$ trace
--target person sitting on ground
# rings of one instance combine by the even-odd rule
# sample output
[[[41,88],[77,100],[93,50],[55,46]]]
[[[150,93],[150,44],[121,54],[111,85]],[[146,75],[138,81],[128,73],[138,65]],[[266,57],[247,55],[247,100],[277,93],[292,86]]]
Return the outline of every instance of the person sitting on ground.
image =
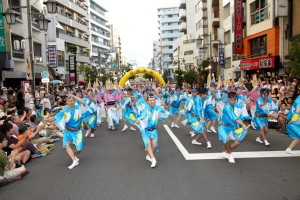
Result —
[[[16,138],[19,134],[19,127],[22,123],[22,122],[26,116],[26,112],[25,111],[23,115],[21,119],[18,115],[12,117],[11,120],[14,130],[14,131]]]
[[[27,142],[28,135],[29,137],[30,132],[28,131],[23,134],[23,139],[21,140],[19,140],[12,135],[14,135],[13,126],[9,123],[5,123],[2,125],[1,132],[4,133],[6,136],[7,141],[8,139],[8,143],[7,147],[3,148],[3,149],[7,154],[8,157],[14,149],[19,150],[20,155],[22,158],[22,160],[24,156],[24,160],[21,161],[24,163],[25,163],[31,155],[31,158],[37,158],[42,156],[38,149],[34,146],[32,142],[28,141]],[[19,134],[21,130],[22,133],[23,131],[23,130],[26,125],[24,125],[19,128]]]
[[[5,102],[4,100],[4,109],[6,113],[7,111],[7,115],[10,115],[15,114],[16,108],[17,107],[12,107],[14,108],[10,107],[9,101],[8,103],[7,99]]]
[[[8,140],[6,138],[4,134],[0,133],[0,186],[2,186],[10,182],[10,180],[13,180],[21,178],[21,175],[26,175],[29,173],[24,166],[17,168],[15,168],[16,166],[14,162],[15,162],[15,158],[19,153],[19,151],[18,150],[14,150],[12,151],[10,157],[10,161],[3,150],[3,148],[6,148],[8,144]]]
[[[63,133],[58,130],[56,129],[58,129],[56,125],[52,122],[46,122],[45,127],[45,129],[41,130],[40,133],[42,136],[47,137],[51,137],[55,139],[57,137],[63,137]],[[44,108],[44,117],[47,118],[52,117],[54,116],[50,109],[46,108],[45,110]],[[42,122],[41,121],[39,125],[41,125],[44,123]],[[58,141],[60,140],[56,140],[54,141]]]
[[[287,104],[284,102],[281,103],[280,111],[279,111],[277,116],[274,117],[277,118],[279,123],[283,126],[281,127],[283,128],[279,129],[280,134],[281,133],[286,133],[286,124],[285,119],[291,107],[290,103],[288,107]]]
[[[36,115],[32,115],[31,117],[30,115],[30,121],[29,125],[32,129],[33,127],[33,133],[30,137],[33,139],[33,143],[37,144],[42,143],[53,143],[55,141],[59,141],[57,140],[53,140],[46,137],[41,137],[39,133],[39,131],[45,128],[45,126],[44,124],[40,126],[38,126],[40,122]]]
[[[32,111],[31,115],[36,115],[40,107],[41,106],[36,105],[38,106],[35,106],[34,110]]]
[[[5,111],[4,107],[1,103],[0,106],[0,118],[4,117],[2,116],[7,116],[7,111]]]

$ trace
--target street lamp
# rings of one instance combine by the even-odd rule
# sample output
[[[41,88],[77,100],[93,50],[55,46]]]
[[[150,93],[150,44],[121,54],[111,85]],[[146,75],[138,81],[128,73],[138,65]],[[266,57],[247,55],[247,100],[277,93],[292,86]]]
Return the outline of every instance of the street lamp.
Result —
[[[200,46],[202,45],[202,42],[203,40],[200,36],[199,34],[197,41],[197,45]]]
[[[202,49],[203,53],[206,53],[208,48],[206,45],[203,45]]]
[[[43,14],[40,14],[40,17],[33,21],[37,22],[40,30],[47,31],[48,29],[48,23],[52,22],[46,18]]]
[[[43,3],[43,4],[47,6],[48,13],[51,14],[55,14],[57,11],[57,6],[60,4],[55,1],[57,0],[49,0]]]
[[[21,15],[15,12],[10,8],[9,8],[5,11],[7,12],[5,12],[0,15],[4,16],[8,25],[14,25],[16,20],[16,17]]]

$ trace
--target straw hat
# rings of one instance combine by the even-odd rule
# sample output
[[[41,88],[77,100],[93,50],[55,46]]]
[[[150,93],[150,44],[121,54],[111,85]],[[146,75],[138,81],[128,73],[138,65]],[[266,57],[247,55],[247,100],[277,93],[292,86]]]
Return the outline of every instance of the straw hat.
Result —
[[[211,81],[211,72],[209,72],[207,79],[207,85],[210,85]]]
[[[253,77],[252,82],[251,80],[252,86],[253,87],[257,86],[257,78],[256,73]]]
[[[106,90],[113,90],[114,89],[113,84],[109,79],[107,81],[106,79],[105,87],[106,85]]]

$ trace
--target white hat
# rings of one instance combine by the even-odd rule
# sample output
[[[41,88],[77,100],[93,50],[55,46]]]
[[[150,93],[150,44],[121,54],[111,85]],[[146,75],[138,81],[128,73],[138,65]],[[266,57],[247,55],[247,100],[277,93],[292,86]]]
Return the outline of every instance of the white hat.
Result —
[[[1,89],[4,90],[2,89],[6,89],[6,87],[2,87]]]
[[[7,91],[7,88],[4,88],[3,91]]]
[[[281,83],[282,81],[283,80],[278,80],[278,83]]]
[[[46,88],[42,86],[40,88],[42,89]]]
[[[262,84],[265,84],[265,81],[262,81]]]

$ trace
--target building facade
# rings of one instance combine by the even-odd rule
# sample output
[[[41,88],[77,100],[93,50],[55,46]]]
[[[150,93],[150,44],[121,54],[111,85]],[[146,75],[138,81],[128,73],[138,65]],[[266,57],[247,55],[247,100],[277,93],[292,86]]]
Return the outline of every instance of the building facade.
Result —
[[[161,74],[162,73],[162,69],[161,64],[159,60],[160,52],[161,54],[160,47],[160,42],[158,40],[154,40],[152,43],[153,53],[153,66],[154,70],[155,70]]]

